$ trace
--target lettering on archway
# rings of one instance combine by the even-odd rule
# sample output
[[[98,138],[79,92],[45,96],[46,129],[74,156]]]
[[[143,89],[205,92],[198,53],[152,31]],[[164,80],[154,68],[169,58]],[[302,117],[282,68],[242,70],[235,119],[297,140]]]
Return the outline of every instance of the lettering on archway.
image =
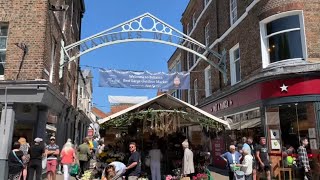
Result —
[[[63,66],[71,61],[75,61],[79,57],[94,50],[105,46],[109,46],[114,44],[136,42],[146,42],[159,43],[177,47],[192,53],[199,57],[199,58],[208,62],[212,66],[219,70],[223,74],[225,83],[227,82],[226,69],[226,54],[224,50],[221,54],[214,51],[194,39],[172,27],[154,16],[148,13],[146,13],[123,23],[72,44],[66,46],[62,45],[62,49],[63,53],[60,61],[60,65]],[[221,61],[217,64],[212,61],[214,60],[209,60],[206,54],[212,54]],[[72,54],[73,49],[79,50],[79,54]],[[182,45],[185,41],[188,45],[186,46]]]

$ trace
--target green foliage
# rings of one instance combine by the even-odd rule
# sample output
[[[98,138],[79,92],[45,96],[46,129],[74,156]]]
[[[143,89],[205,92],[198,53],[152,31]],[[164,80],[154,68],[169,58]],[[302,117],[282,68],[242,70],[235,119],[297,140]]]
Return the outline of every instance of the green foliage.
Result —
[[[130,113],[126,113],[109,121],[108,121],[101,125],[101,128],[106,129],[113,128],[117,128],[115,129],[122,127],[130,126],[134,123],[140,123],[142,124],[144,120],[150,119],[154,119],[160,120],[161,113],[166,114],[167,116],[179,114],[181,118],[185,120],[195,124],[199,124],[203,127],[205,127],[215,131],[219,131],[223,130],[224,126],[219,123],[213,120],[193,113],[189,113],[182,111],[175,110],[171,112],[162,111],[164,112],[158,111],[160,110],[155,111],[152,109],[148,109],[147,111]]]

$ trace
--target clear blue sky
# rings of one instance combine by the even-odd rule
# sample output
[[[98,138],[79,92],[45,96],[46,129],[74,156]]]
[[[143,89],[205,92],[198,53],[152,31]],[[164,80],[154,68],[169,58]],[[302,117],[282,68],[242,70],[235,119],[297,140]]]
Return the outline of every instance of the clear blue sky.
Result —
[[[148,12],[159,18],[163,21],[176,28],[182,31],[182,27],[180,22],[181,16],[187,5],[189,0],[111,0],[85,0],[86,6],[86,11],[83,18],[82,25],[82,38],[90,36],[138,16]],[[81,65],[85,65],[105,68],[110,69],[147,70],[151,72],[167,71],[167,61],[175,50],[175,47],[161,44],[151,43],[139,43],[131,43],[119,44],[101,48],[85,55],[81,56]],[[112,88],[98,87],[98,69],[91,69],[94,77],[93,84],[93,101],[96,105],[99,108],[106,112],[110,112],[110,106],[108,102],[108,95],[125,96],[148,96],[150,99],[156,95],[157,90],[147,89],[128,89]],[[87,68],[82,66],[82,69]]]

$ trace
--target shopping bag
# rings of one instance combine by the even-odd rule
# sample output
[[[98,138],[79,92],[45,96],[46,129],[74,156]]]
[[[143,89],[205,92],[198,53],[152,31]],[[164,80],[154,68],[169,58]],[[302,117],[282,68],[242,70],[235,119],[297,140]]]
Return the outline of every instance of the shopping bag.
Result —
[[[42,160],[42,169],[46,169],[47,163],[47,157],[44,157]]]
[[[148,155],[145,159],[145,165],[148,167],[150,167],[151,161],[150,157]]]
[[[183,177],[179,180],[190,180],[190,177]]]
[[[245,180],[245,175],[243,171],[235,171],[234,174],[234,180]]]
[[[75,176],[78,175],[79,171],[79,165],[77,164],[75,164],[71,166],[70,169],[69,173],[71,176]]]

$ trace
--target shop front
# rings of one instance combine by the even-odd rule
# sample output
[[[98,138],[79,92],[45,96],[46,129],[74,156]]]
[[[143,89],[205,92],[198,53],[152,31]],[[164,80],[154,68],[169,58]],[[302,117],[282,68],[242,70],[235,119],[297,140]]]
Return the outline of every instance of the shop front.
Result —
[[[224,142],[224,151],[221,152],[221,148],[213,148],[213,150],[218,149],[218,151],[213,153],[218,162],[220,154],[227,150],[228,145],[239,143],[242,136],[252,136],[257,143],[260,136],[266,136],[268,142],[270,158],[272,162],[272,170],[273,176],[278,177],[282,174],[281,179],[284,175],[288,176],[297,177],[293,163],[297,163],[297,150],[299,146],[299,140],[303,137],[307,137],[310,143],[307,149],[311,167],[314,176],[317,176],[320,171],[319,160],[320,159],[319,152],[320,96],[320,79],[317,77],[305,77],[301,78],[293,78],[281,79],[259,82],[250,86],[234,92],[217,101],[204,105],[202,109],[216,116],[226,119],[231,126],[231,130],[221,134],[219,138]],[[288,155],[290,160],[288,166]]]

